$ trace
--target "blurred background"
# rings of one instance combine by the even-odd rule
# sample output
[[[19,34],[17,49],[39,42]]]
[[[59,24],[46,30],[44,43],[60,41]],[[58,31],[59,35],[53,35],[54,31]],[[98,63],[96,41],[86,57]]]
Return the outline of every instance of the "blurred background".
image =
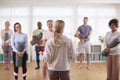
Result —
[[[65,21],[65,29],[64,34],[66,35],[73,40],[74,46],[76,47],[78,41],[75,37],[74,39],[74,35],[78,27],[83,24],[83,18],[88,16],[89,20],[88,24],[92,26],[93,30],[93,33],[91,39],[91,43],[94,45],[103,45],[104,41],[101,44],[101,39],[104,39],[105,34],[109,31],[108,23],[110,19],[115,18],[119,19],[120,21],[120,0],[0,0],[0,30],[4,28],[5,27],[4,25],[5,21],[10,21],[11,25],[10,27],[13,31],[13,24],[16,22],[20,22],[22,25],[22,31],[28,35],[29,42],[31,40],[32,36],[32,31],[37,28],[37,22],[40,21],[42,22],[42,28],[46,30],[47,30],[47,26],[46,21],[50,19],[55,20],[61,19]],[[36,59],[35,58],[34,47],[32,47],[29,43],[29,46],[28,51],[30,55],[32,60]],[[2,53],[2,51],[0,48],[0,53]],[[1,44],[1,38],[0,40],[0,46]]]

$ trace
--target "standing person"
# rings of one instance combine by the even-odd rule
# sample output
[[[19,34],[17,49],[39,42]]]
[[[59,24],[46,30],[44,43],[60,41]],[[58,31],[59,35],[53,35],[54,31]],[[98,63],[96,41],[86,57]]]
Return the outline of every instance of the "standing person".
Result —
[[[115,47],[111,48],[107,48],[105,49],[107,53],[108,51],[109,53],[107,57],[106,64],[107,62],[107,80],[119,80],[119,60],[120,48],[120,44],[119,44]],[[117,19],[113,19],[109,21],[109,26],[111,30],[109,33],[108,31],[105,37],[105,40],[106,46],[110,44],[115,38],[118,38],[119,42],[120,40],[120,32],[117,31],[118,27],[119,27],[118,22],[118,20]]]
[[[90,63],[89,58],[90,60],[91,47],[90,43],[90,39],[92,31],[92,27],[88,25],[88,17],[84,17],[83,23],[85,23],[79,27],[75,35],[75,37],[77,37],[80,41],[78,44],[78,49],[77,49],[80,55],[80,64],[79,68],[82,68],[82,61],[84,57],[83,55],[86,53],[87,55],[87,69],[90,69],[90,64],[89,66]]]
[[[53,33],[53,20],[48,20],[47,22],[48,30],[44,32],[43,37],[44,42],[46,45],[46,41],[48,41],[51,37],[52,39]],[[46,79],[47,71],[47,62],[44,61],[43,66],[42,72],[43,74],[43,79],[45,80]]]
[[[35,44],[36,60],[37,66],[35,69],[37,69],[35,70],[40,69],[40,53],[38,52],[43,51],[44,45],[42,38],[41,40],[37,40],[36,36],[40,34],[41,32],[43,35],[44,30],[42,28],[42,23],[40,22],[37,23],[38,28],[33,31],[33,37],[32,35],[33,40],[37,42],[37,44]]]
[[[2,43],[2,47],[4,54],[5,68],[5,70],[9,70],[10,68],[11,54],[12,48],[11,47],[11,43],[10,45],[11,41],[11,36],[13,32],[9,27],[10,27],[10,23],[11,22],[7,21],[5,23],[5,29],[1,30],[1,35]]]
[[[54,31],[54,37],[53,37],[47,41],[45,49],[44,58],[45,62],[46,61],[48,65],[48,71],[50,80],[70,80],[69,72],[70,70],[70,58],[75,59],[75,52],[73,48],[72,41],[72,40],[63,35],[64,28],[65,24],[63,20],[57,20],[56,22],[55,20]]]
[[[20,23],[15,23],[14,26],[14,32],[15,32],[12,36],[11,44],[13,49],[13,60],[14,70],[14,74],[15,80],[18,80],[18,71],[19,67],[15,65],[17,64],[15,63],[19,63],[17,59],[16,61],[16,57],[18,56],[22,57],[22,63],[21,67],[22,65],[23,76],[23,80],[26,80],[27,72],[26,62],[27,60],[27,51],[26,53],[27,49],[27,43],[28,45],[27,41],[28,43],[27,35],[23,33],[22,34],[21,25]],[[20,48],[23,48],[23,51],[21,52],[19,52],[18,47],[19,43],[23,43],[24,45],[24,46]]]

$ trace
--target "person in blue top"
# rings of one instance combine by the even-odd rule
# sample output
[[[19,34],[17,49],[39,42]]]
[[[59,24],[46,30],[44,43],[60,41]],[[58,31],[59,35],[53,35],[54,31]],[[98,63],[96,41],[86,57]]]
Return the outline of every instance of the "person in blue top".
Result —
[[[91,50],[90,39],[92,32],[92,27],[88,25],[88,17],[84,17],[83,22],[84,24],[80,26],[79,27],[77,30],[76,35],[75,33],[75,37],[76,37],[81,41],[79,41],[77,50],[80,55],[80,64],[79,68],[82,68],[82,64],[83,56],[86,52],[87,58],[87,69],[90,69],[90,64],[89,66],[90,61],[89,61]]]
[[[16,66],[16,60],[17,62],[16,58],[17,56],[21,56],[22,58],[22,66],[23,76],[23,80],[26,80],[27,70],[26,64],[27,58],[27,51],[26,53],[27,49],[27,46],[28,42],[27,35],[22,32],[21,28],[21,24],[19,23],[15,23],[14,26],[14,32],[15,32],[12,36],[11,44],[13,51],[13,59],[14,73],[15,80],[18,80],[18,68],[20,67]],[[18,47],[19,43],[23,43],[24,44],[23,49],[23,51],[19,51]]]

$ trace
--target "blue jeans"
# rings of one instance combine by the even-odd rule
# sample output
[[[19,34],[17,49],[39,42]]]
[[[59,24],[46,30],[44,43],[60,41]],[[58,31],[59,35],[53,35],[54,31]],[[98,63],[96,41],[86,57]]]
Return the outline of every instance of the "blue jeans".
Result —
[[[40,61],[40,56],[39,52],[36,51],[36,61]]]

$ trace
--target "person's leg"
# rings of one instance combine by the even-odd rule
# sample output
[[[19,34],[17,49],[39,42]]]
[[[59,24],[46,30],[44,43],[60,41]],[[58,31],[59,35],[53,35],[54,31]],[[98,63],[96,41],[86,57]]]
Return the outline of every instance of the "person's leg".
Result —
[[[43,74],[43,79],[46,80],[47,70],[47,62],[45,61],[44,60],[42,72]]]
[[[110,55],[109,54],[106,58],[107,71],[107,80],[111,80],[112,72],[112,56]]]
[[[91,50],[91,46],[90,42],[86,42],[85,45],[85,50],[87,62],[87,69],[90,69],[90,56]]]
[[[84,56],[84,54],[82,53],[80,53],[80,63],[79,68],[82,68],[82,63]]]
[[[11,59],[11,51],[12,49],[10,45],[9,47],[8,56],[7,60],[8,58],[7,62],[8,61],[7,67],[9,68],[7,69],[10,69],[10,65]]]
[[[84,56],[84,51],[85,47],[84,49],[84,43],[79,42],[78,45],[77,51],[79,54],[80,55],[79,58],[80,61],[79,68],[82,68],[82,63]]]
[[[23,80],[26,80],[27,72],[26,62],[27,60],[27,54],[25,53],[23,57],[22,66],[23,76]]]
[[[90,54],[88,52],[86,56],[87,56],[87,69],[90,69]]]
[[[70,80],[70,78],[69,71],[62,71],[60,75],[60,80]]]
[[[18,80],[18,67],[14,66],[14,76],[15,80]]]
[[[13,62],[14,70],[14,74],[13,72],[15,80],[18,80],[18,67],[15,66],[16,60],[16,54],[17,53],[13,52]]]
[[[4,52],[4,56],[5,66],[5,68],[3,69],[8,70],[7,65],[8,64],[7,60],[8,56],[7,58],[7,54],[8,53]]]
[[[52,80],[59,80],[59,74],[58,73],[60,72],[56,71],[50,71],[49,69],[48,73],[49,71],[49,79]]]
[[[112,79],[110,80],[119,80],[119,55],[113,55],[112,58]]]
[[[34,69],[39,69],[40,67],[40,56],[39,52],[36,51],[36,59],[37,67]]]

